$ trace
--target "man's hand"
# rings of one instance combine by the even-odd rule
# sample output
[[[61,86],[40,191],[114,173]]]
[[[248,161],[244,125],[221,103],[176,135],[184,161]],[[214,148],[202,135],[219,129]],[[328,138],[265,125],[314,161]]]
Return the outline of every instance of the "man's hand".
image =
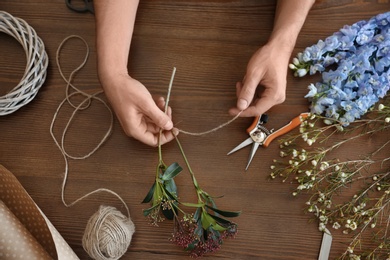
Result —
[[[284,52],[270,45],[265,45],[254,53],[248,64],[246,74],[242,82],[237,82],[236,87],[237,103],[237,107],[230,110],[230,114],[236,114],[242,111],[241,116],[248,117],[252,117],[261,115],[273,106],[281,103],[285,100],[286,82],[288,63],[290,55],[289,51]],[[260,84],[265,89],[260,92],[257,89]]]
[[[254,53],[248,64],[246,74],[242,82],[236,83],[237,93],[237,107],[230,109],[230,113],[235,115],[242,111],[241,116],[245,116],[249,117],[261,115],[275,105],[282,103],[285,99],[286,91],[286,83],[288,64],[299,33],[303,25],[309,11],[316,0],[278,0],[275,16],[275,21],[273,30],[267,44]],[[261,93],[256,90],[260,84],[264,89]]]
[[[153,99],[151,95],[143,84],[127,75],[122,74],[101,81],[104,86],[105,93],[109,100],[125,133],[130,136],[150,146],[157,146],[159,143],[159,133],[161,128],[163,130],[161,135],[160,144],[166,143],[174,139],[173,128],[171,117],[172,112],[170,107],[168,107],[167,114],[164,113],[165,100],[161,97],[155,100]]]

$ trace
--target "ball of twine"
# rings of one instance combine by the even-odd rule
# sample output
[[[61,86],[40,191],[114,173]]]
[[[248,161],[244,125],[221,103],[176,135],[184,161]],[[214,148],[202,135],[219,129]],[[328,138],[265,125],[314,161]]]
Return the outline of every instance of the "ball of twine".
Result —
[[[38,36],[35,31],[27,22],[22,19],[14,17],[10,14],[0,10],[0,31],[14,37],[22,46],[26,54],[27,62],[24,75],[18,84],[10,92],[3,96],[0,96],[0,116],[9,114],[14,112],[31,101],[36,95],[43,84],[46,78],[48,63],[48,58],[43,41]]]
[[[135,228],[133,222],[114,207],[106,206],[102,205],[96,213],[89,219],[82,241],[82,245],[91,258],[98,260],[111,260],[118,259],[125,254],[131,242],[132,236],[135,231]]]

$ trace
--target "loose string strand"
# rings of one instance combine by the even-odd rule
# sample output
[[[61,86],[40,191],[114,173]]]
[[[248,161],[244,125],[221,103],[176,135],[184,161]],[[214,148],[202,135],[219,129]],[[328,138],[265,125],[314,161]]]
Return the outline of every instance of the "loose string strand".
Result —
[[[80,198],[68,204],[65,199],[65,190],[69,172],[69,165],[68,158],[80,160],[81,159],[85,159],[89,157],[99,149],[108,138],[112,132],[113,126],[113,114],[110,108],[106,102],[97,96],[103,92],[99,91],[93,94],[89,94],[81,90],[72,84],[71,81],[76,73],[86,64],[89,54],[89,48],[87,42],[81,37],[76,35],[72,35],[65,38],[58,47],[56,54],[56,60],[59,71],[62,77],[67,84],[65,97],[57,108],[53,117],[50,127],[50,133],[55,143],[63,156],[65,163],[65,170],[61,190],[61,196],[63,204],[67,207],[71,207],[80,201],[93,194],[100,192],[107,192],[117,197],[123,204],[130,218],[130,212],[128,206],[118,194],[105,188],[100,188],[94,191],[92,191],[84,195]],[[110,117],[110,124],[108,129],[100,141],[91,151],[84,155],[80,156],[74,156],[68,153],[65,148],[65,138],[70,125],[78,111],[88,108],[93,99],[100,102],[109,110]],[[81,40],[85,44],[87,51],[83,61],[77,68],[72,71],[68,79],[64,76],[59,59],[61,50],[66,42],[72,38],[76,38]],[[54,126],[60,111],[65,104],[66,102],[74,108],[72,113],[70,116],[62,133],[60,141],[57,140],[54,133]],[[77,106],[70,101],[70,98],[79,94],[85,96],[85,99],[81,101]],[[72,87],[75,92],[69,93],[69,87]]]
[[[237,115],[228,121],[212,129],[202,132],[191,132],[180,129],[178,129],[179,132],[185,134],[193,136],[200,136],[205,135],[210,133],[215,132],[224,127],[230,124],[238,118],[242,112],[241,110]]]

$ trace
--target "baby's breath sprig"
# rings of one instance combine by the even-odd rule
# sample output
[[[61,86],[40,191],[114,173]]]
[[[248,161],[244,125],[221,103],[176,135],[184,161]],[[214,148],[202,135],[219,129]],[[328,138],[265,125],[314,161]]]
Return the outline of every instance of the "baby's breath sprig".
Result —
[[[347,127],[341,122],[318,115],[311,115],[301,123],[299,134],[290,134],[280,141],[280,159],[275,159],[271,169],[271,179],[282,178],[283,182],[289,179],[294,179],[298,186],[293,192],[294,197],[305,191],[311,195],[305,205],[305,211],[313,214],[318,221],[320,231],[339,230],[342,234],[351,236],[350,243],[339,259],[388,259],[390,250],[390,159],[389,150],[390,142],[389,138],[383,138],[383,143],[372,151],[368,151],[358,158],[352,158],[348,154],[344,159],[334,154],[345,147],[350,149],[359,141],[367,141],[381,133],[387,137],[390,129],[390,98],[386,97],[383,102],[370,110],[365,117],[354,121]]]

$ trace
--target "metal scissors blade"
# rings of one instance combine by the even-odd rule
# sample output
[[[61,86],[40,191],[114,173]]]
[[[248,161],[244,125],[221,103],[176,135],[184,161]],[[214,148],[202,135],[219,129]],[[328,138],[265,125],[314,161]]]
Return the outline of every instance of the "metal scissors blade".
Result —
[[[233,149],[228,153],[226,154],[229,155],[253,143],[254,142],[252,138],[250,137],[248,138],[240,144]]]
[[[256,142],[254,142],[250,153],[247,165],[245,169],[246,170],[248,169],[251,162],[257,150],[260,145],[260,143]]]
[[[65,0],[65,2],[68,8],[73,11],[81,13],[87,12],[94,13],[94,8],[92,0],[86,0],[80,1],[84,3],[82,4],[76,5],[72,4],[72,0]]]

